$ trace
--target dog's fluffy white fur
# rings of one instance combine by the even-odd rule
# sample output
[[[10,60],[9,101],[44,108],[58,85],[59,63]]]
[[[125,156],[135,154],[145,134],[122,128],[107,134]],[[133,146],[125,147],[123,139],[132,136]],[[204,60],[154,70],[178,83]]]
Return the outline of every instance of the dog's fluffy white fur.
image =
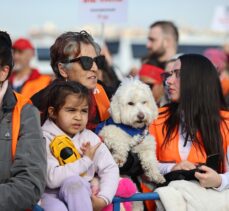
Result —
[[[138,80],[132,78],[124,80],[112,98],[110,106],[110,113],[112,118],[115,123],[121,123],[125,125],[131,126],[135,128],[143,128],[145,125],[148,129],[148,125],[157,117],[158,113],[158,109],[155,102],[150,89],[147,85],[143,83]],[[99,134],[103,138],[104,142],[111,152],[117,164],[121,167],[125,164],[128,154],[130,150],[138,155],[145,175],[149,181],[153,181],[157,183],[162,183],[166,180],[164,178],[160,173],[158,167],[158,163],[155,152],[156,150],[155,141],[153,137],[147,133],[143,136],[139,135],[131,136],[119,127],[112,125],[108,125],[103,127]]]

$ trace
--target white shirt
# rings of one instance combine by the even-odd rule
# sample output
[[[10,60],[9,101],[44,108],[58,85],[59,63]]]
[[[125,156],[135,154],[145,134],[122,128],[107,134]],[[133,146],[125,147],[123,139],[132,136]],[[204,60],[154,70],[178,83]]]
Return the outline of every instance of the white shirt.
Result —
[[[184,144],[185,138],[184,140],[184,135],[181,134],[181,130],[179,127],[179,152],[181,159],[182,160],[186,160],[188,156],[191,149],[192,144],[191,140],[190,142],[189,140],[184,148]],[[225,165],[225,168],[227,172],[223,174],[220,174],[221,178],[222,178],[222,182],[219,188],[213,188],[216,190],[221,191],[225,189],[229,188],[229,162],[228,164],[229,158],[229,148],[228,146],[227,153],[227,159],[224,159],[227,161]],[[165,174],[171,172],[171,169],[177,164],[175,163],[159,163],[159,167],[160,173],[164,175]]]

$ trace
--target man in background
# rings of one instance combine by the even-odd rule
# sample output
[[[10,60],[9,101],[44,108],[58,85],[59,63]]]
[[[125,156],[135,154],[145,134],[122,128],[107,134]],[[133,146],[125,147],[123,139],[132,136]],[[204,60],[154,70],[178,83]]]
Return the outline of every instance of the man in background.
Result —
[[[9,80],[9,81],[12,86],[14,90],[22,94],[26,97],[29,98],[36,93],[45,87],[50,83],[51,79],[51,77],[47,75],[44,75],[40,74],[38,70],[30,66],[31,61],[34,55],[34,48],[32,44],[29,40],[24,38],[21,38],[16,40],[13,44],[13,51],[14,67],[12,75]]]
[[[157,105],[160,107],[160,106],[165,104],[163,97],[164,95],[163,81],[161,75],[163,72],[164,74],[164,70],[160,68],[153,65],[147,64],[143,64],[138,74],[140,80],[149,86],[153,95]]]
[[[176,55],[179,37],[179,35],[177,27],[172,22],[168,21],[158,21],[150,25],[148,36],[148,40],[146,46],[148,50],[148,55],[141,61],[144,63],[149,64],[165,69],[165,66],[166,62]]]

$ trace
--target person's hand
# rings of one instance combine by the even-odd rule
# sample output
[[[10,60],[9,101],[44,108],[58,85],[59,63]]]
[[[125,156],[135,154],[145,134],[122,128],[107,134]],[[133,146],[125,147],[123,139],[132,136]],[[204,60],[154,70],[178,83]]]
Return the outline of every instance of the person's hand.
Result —
[[[91,146],[90,142],[86,142],[82,144],[81,148],[80,148],[84,155],[88,157],[92,160],[93,160],[95,153],[97,149],[101,144],[103,142],[100,142],[93,146]]]
[[[191,170],[196,168],[196,165],[193,163],[186,160],[185,160],[181,161],[181,162],[176,164],[171,170],[171,171],[180,170]]]
[[[100,189],[98,188],[100,188],[99,179],[95,177],[95,178],[92,179],[91,184],[91,189],[92,195],[97,195],[98,194]]]
[[[93,211],[101,211],[104,207],[108,206],[107,205],[104,199],[96,196],[94,195],[92,195],[91,200],[92,198]]]
[[[204,172],[205,173],[195,172],[195,177],[198,179],[201,186],[206,188],[211,187],[217,188],[221,185],[222,179],[220,175],[214,170],[204,165],[203,165],[198,168]]]

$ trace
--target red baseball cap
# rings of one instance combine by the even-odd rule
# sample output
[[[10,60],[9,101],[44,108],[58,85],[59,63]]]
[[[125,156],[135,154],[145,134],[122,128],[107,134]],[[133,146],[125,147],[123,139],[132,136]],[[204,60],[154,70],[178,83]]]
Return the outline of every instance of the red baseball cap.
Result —
[[[34,48],[31,42],[27,39],[24,38],[20,38],[18,39],[13,43],[12,48],[15,49],[20,50],[24,50],[29,49],[34,50]]]
[[[162,83],[161,73],[165,72],[164,71],[164,70],[160,68],[150,64],[143,64],[140,70],[139,71],[139,76],[144,76],[154,79],[157,83],[161,84],[159,83]]]

